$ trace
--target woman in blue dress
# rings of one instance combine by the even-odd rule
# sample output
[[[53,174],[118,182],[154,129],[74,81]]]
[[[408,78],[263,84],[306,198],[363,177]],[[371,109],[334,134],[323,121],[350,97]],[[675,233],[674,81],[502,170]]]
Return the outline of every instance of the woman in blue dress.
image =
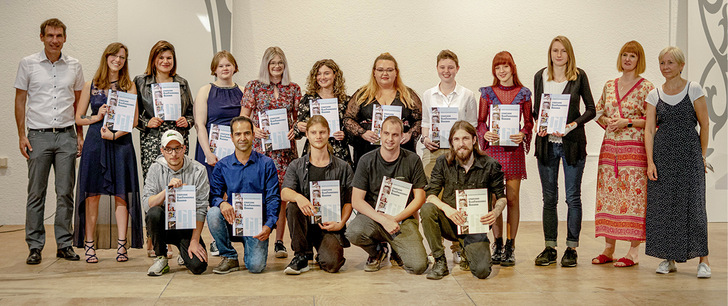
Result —
[[[116,101],[107,104],[107,94],[112,90],[136,94],[136,88],[129,76],[127,63],[128,51],[127,47],[120,43],[112,43],[105,49],[98,69],[93,79],[85,84],[76,110],[75,119],[77,125],[89,125],[85,139],[79,166],[74,235],[74,247],[84,247],[86,263],[98,263],[95,249],[94,236],[98,212],[99,199],[103,195],[113,196],[114,200],[118,234],[116,261],[123,262],[128,261],[127,250],[127,224],[130,216],[132,227],[131,247],[142,248],[142,219],[136,157],[131,133],[115,130],[103,124],[105,116],[112,113]],[[138,116],[136,107],[132,126],[136,125]],[[86,116],[90,105],[92,112],[90,116]]]

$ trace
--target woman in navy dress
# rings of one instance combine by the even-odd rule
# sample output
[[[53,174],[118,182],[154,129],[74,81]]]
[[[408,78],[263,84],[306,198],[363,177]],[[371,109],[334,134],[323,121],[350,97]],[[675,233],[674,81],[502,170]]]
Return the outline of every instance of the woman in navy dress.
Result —
[[[120,43],[111,43],[104,52],[99,67],[93,79],[85,84],[76,111],[75,120],[77,125],[89,125],[85,139],[79,166],[74,235],[74,247],[84,247],[86,263],[98,263],[94,245],[94,235],[98,214],[98,205],[101,195],[108,195],[114,197],[118,236],[116,261],[121,262],[127,261],[127,227],[129,216],[131,216],[132,231],[131,246],[135,248],[142,248],[142,220],[140,195],[136,157],[131,134],[127,132],[114,130],[104,125],[104,117],[110,110],[107,104],[107,94],[112,90],[136,94],[136,86],[130,79],[126,62],[128,51],[127,47]],[[136,125],[138,118],[136,107],[132,126]],[[86,116],[89,105],[92,111],[91,116]]]

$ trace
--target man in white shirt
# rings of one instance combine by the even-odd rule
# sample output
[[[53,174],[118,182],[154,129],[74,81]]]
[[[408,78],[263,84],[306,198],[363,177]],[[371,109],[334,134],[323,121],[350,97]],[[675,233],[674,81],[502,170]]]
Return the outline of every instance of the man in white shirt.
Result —
[[[41,263],[41,252],[45,243],[45,229],[43,224],[46,193],[50,168],[54,167],[57,200],[54,231],[57,245],[57,257],[69,260],[80,260],[72,247],[73,194],[75,179],[75,162],[81,151],[83,142],[82,128],[74,125],[75,108],[84,84],[81,65],[77,59],[61,54],[61,50],[66,40],[66,27],[60,20],[53,18],[42,23],[40,27],[40,39],[44,44],[44,51],[27,56],[20,61],[16,78],[15,114],[21,154],[28,160],[29,181],[26,214],[26,241],[30,250],[26,264],[37,264]]]

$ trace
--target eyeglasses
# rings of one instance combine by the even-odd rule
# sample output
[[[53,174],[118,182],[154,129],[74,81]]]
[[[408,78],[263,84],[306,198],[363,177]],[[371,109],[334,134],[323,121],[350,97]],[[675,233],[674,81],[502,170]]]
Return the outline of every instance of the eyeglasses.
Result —
[[[115,55],[113,54],[108,56],[114,59],[126,60],[126,56],[119,55]]]
[[[184,147],[177,147],[171,148],[165,147],[164,146],[163,151],[168,154],[174,153],[172,152],[179,153],[184,152]]]
[[[376,72],[381,74],[382,73],[386,72],[390,74],[394,72],[395,70],[394,68],[390,68],[386,69],[382,68],[376,68],[375,70]]]
[[[269,62],[269,66],[279,66],[283,67],[285,66],[285,62],[281,61],[275,62],[270,61],[272,62]]]

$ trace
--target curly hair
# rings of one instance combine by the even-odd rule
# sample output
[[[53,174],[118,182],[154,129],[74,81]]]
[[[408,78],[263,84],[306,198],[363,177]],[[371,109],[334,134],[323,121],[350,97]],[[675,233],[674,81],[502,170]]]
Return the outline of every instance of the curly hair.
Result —
[[[335,95],[340,102],[348,102],[348,97],[346,92],[345,79],[341,70],[337,64],[331,59],[322,59],[315,63],[309,73],[307,80],[306,94],[314,97],[321,88],[316,79],[318,72],[321,67],[325,66],[333,70],[334,76],[333,91],[334,97]]]

